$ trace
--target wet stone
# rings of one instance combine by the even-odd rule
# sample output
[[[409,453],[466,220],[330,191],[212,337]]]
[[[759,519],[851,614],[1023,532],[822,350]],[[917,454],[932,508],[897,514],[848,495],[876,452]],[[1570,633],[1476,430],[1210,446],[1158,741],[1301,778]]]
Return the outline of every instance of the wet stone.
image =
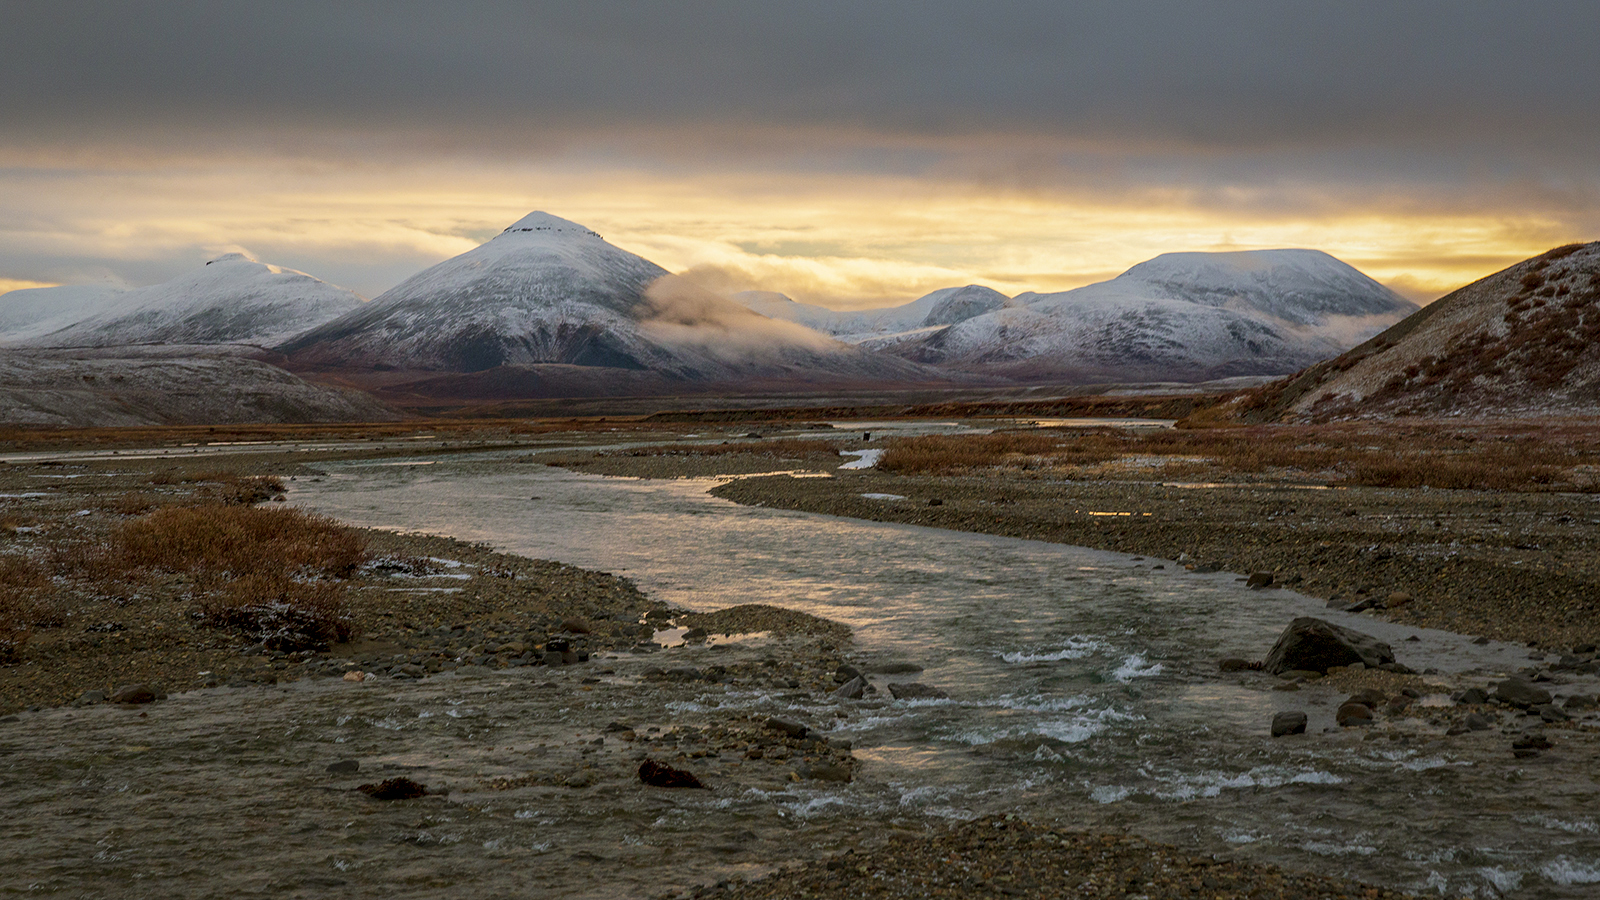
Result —
[[[932,699],[948,699],[949,695],[944,691],[937,687],[916,682],[908,683],[894,683],[887,686],[892,698],[899,700]]]
[[[376,800],[400,800],[424,797],[428,792],[425,786],[406,777],[398,777],[380,782],[360,785],[355,789]]]
[[[359,772],[360,766],[359,761],[352,759],[346,759],[333,762],[326,766],[326,771],[331,774],[342,775],[354,774]]]
[[[641,782],[650,786],[670,788],[706,789],[706,787],[694,773],[676,768],[661,762],[646,759],[638,769],[638,776]]]
[[[857,676],[834,690],[831,695],[835,699],[859,699],[864,695],[867,685],[865,677]]]
[[[118,687],[109,698],[111,702],[130,704],[141,704],[153,702],[157,699],[157,693],[147,685],[135,683]]]
[[[1525,709],[1551,703],[1552,698],[1548,691],[1538,687],[1529,680],[1521,677],[1513,677],[1498,683],[1492,698],[1513,706]]]
[[[1307,715],[1297,710],[1277,713],[1273,718],[1271,724],[1271,734],[1274,738],[1291,735],[1305,733],[1307,728]]]

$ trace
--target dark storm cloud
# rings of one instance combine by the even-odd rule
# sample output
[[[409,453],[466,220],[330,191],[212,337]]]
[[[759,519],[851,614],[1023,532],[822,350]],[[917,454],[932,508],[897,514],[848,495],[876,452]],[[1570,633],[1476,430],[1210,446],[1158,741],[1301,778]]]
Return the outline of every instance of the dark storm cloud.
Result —
[[[1600,4],[1432,2],[1050,2],[562,3],[39,2],[0,0],[0,141],[125,129],[376,129],[451,142],[464,127],[529,139],[627,126],[733,129],[753,126],[943,138],[994,132],[1097,146],[1135,144],[1217,150],[1318,145],[1398,147],[1409,151],[1448,145],[1461,154],[1520,147],[1537,156],[1588,155],[1600,130],[1600,70],[1592,44],[1600,29]]]

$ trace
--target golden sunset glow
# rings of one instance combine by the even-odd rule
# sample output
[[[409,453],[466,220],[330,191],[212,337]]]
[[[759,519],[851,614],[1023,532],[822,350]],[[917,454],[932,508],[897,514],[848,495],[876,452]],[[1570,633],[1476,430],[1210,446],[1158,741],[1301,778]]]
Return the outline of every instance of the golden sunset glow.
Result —
[[[14,192],[9,202],[55,218],[57,227],[28,239],[45,253],[95,253],[120,261],[187,255],[189,267],[222,252],[242,251],[375,295],[414,271],[472,248],[531,210],[540,209],[592,227],[614,243],[717,291],[770,290],[819,305],[852,308],[903,303],[940,288],[976,282],[1009,293],[1057,291],[1103,280],[1159,253],[1298,247],[1324,249],[1421,303],[1576,235],[1561,220],[1535,214],[1346,208],[1311,216],[1264,215],[1212,208],[1185,198],[1122,202],[1061,192],[998,191],[968,182],[873,176],[658,174],[638,171],[422,166],[303,172],[262,165],[222,165],[179,171],[120,171]],[[15,278],[0,282],[8,290],[52,283]]]

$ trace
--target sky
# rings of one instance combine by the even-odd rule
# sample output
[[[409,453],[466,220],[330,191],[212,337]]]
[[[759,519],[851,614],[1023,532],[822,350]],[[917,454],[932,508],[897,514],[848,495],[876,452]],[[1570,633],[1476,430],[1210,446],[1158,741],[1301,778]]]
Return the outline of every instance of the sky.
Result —
[[[0,0],[0,290],[61,284],[152,284],[235,250],[374,296],[429,265],[472,248],[533,209],[568,218],[712,290],[765,289],[840,309],[901,303],[938,288],[978,282],[1008,293],[1060,290],[1107,278],[1162,252],[1311,247],[1332,253],[1420,303],[1560,243],[1600,238],[1600,3],[1584,2],[1227,2],[1003,2],[609,2],[99,2]]]

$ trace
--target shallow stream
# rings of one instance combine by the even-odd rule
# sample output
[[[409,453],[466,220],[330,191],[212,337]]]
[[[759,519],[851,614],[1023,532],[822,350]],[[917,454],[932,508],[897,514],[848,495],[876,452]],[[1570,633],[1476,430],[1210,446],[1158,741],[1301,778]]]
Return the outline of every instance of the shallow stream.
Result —
[[[1500,731],[1451,738],[1426,730],[1376,742],[1332,723],[1339,696],[1269,690],[1270,679],[1219,678],[1215,662],[1226,655],[1260,659],[1290,618],[1319,615],[1386,639],[1412,668],[1489,676],[1529,665],[1526,649],[1330,612],[1322,602],[1283,590],[1249,591],[1231,573],[1194,574],[1175,563],[1037,542],[739,506],[707,495],[711,480],[636,480],[584,475],[501,456],[438,460],[434,466],[339,463],[320,482],[295,484],[294,501],[351,522],[480,540],[514,552],[624,574],[655,598],[700,611],[759,601],[803,610],[853,625],[859,652],[877,662],[908,662],[924,667],[918,675],[880,676],[875,681],[919,680],[950,692],[950,701],[868,702],[838,726],[883,790],[845,789],[818,807],[839,815],[895,813],[953,817],[1012,810],[1091,825],[1124,826],[1158,839],[1433,893],[1579,898],[1600,888],[1600,817],[1593,780],[1571,760],[1513,761]],[[1310,735],[1273,741],[1266,726],[1277,709],[1307,709]],[[771,697],[751,696],[747,707],[775,706]]]

